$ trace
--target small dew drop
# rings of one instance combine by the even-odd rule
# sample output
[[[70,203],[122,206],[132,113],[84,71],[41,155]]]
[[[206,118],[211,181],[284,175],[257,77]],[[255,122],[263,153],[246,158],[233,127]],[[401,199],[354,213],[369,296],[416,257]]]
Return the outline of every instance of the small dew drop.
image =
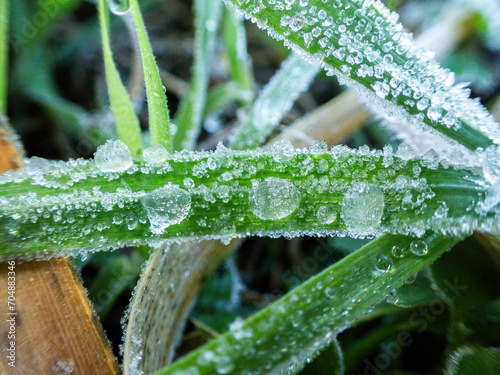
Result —
[[[166,228],[172,225],[179,223],[188,216],[191,205],[191,195],[186,191],[175,185],[170,184],[153,191],[141,198],[141,202],[151,223],[150,231],[156,234],[162,234]]]
[[[133,164],[132,157],[130,151],[124,142],[120,140],[108,140],[105,144],[98,147],[94,157],[96,166],[103,172],[120,172],[128,170]]]
[[[333,223],[337,218],[337,212],[333,207],[329,206],[320,206],[316,214],[317,218],[321,224],[325,224],[326,225]]]
[[[428,250],[427,244],[424,242],[420,240],[414,240],[410,245],[410,250],[414,255],[419,256],[423,256],[427,254]]]
[[[107,0],[108,5],[109,9],[113,14],[118,15],[123,15],[127,13],[130,9],[130,7],[129,0]]]
[[[249,202],[250,210],[258,217],[263,220],[276,220],[284,218],[292,214],[298,208],[300,201],[300,195],[297,189],[292,182],[286,179],[282,179],[273,177],[269,177],[263,181],[253,185],[249,195]]]
[[[400,258],[404,256],[404,250],[398,246],[393,246],[392,251],[391,249],[392,255],[396,258]]]
[[[291,17],[289,25],[292,31],[296,32],[300,30],[304,26],[305,22],[305,17],[300,13],[298,13]]]
[[[388,256],[384,255],[379,256],[374,262],[375,268],[379,271],[385,273],[389,272],[392,268],[393,266],[393,262]]]

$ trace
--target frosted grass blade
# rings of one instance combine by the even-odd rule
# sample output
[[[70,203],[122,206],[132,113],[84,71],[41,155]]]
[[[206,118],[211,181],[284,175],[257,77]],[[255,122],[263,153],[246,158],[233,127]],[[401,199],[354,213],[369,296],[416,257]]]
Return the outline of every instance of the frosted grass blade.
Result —
[[[137,0],[129,0],[130,10],[136,30],[141,53],[148,106],[149,122],[149,128],[151,136],[151,145],[161,145],[171,152],[172,150],[171,132],[170,117],[164,90],[151,46],[148,38],[147,33],[138,2]]]
[[[299,95],[309,87],[309,85],[320,69],[318,65],[313,65],[305,60],[300,56],[292,53],[287,60],[283,63],[281,68],[273,77],[256,100],[249,112],[246,119],[242,120],[242,123],[230,141],[230,147],[237,149],[247,149],[256,147],[262,144],[280,122],[284,115],[288,112]]]
[[[109,34],[109,12],[107,6],[106,0],[99,0],[99,16],[101,28],[101,33],[104,63],[106,80],[110,104],[115,120],[116,128],[119,138],[126,143],[133,156],[139,153],[142,149],[141,131],[138,118],[135,112],[128,93],[121,79],[113,59]]]
[[[174,149],[179,150],[186,149],[190,150],[194,148],[195,143],[201,129],[209,79],[210,67],[211,67],[215,48],[216,34],[222,9],[222,4],[220,0],[195,0],[193,4],[195,17],[195,40],[194,63],[192,70],[192,77],[189,89],[182,101],[178,112],[175,117],[174,121],[177,126],[177,131],[174,137]]]
[[[226,239],[250,236],[348,235],[356,237],[375,236],[390,233],[422,235],[426,230],[457,236],[469,234],[474,230],[499,233],[498,210],[482,176],[473,171],[440,166],[431,153],[425,160],[411,158],[403,147],[396,155],[387,148],[383,151],[353,150],[338,145],[329,152],[317,146],[310,149],[296,150],[288,143],[278,143],[269,151],[231,151],[221,146],[214,152],[183,152],[170,155],[163,149],[144,150],[144,160],[133,161],[124,143],[115,140],[99,148],[93,161],[52,162],[38,158],[28,161],[26,170],[0,175],[0,249],[7,248],[14,254],[48,256],[62,249],[69,254],[82,249],[97,250],[146,244],[157,246],[165,240],[182,241],[194,239]]]
[[[223,83],[217,86],[210,90],[208,94],[205,106],[204,113],[204,117],[212,113],[230,103],[235,101],[238,102],[246,103],[250,102],[253,98],[253,92],[247,89],[244,89],[240,84],[235,81],[228,81],[230,82]]]
[[[275,303],[257,313],[241,324],[234,324],[228,332],[175,362],[169,367],[155,373],[155,375],[175,374],[182,371],[191,371],[200,375],[217,373],[238,374],[247,371],[254,373],[278,373],[302,362],[332,342],[337,334],[347,328],[372,309],[375,304],[384,300],[391,291],[399,287],[408,279],[429,265],[452,247],[459,240],[441,237],[437,235],[427,235],[419,240],[412,237],[385,235],[363,247],[309,280],[286,295]],[[410,250],[416,240],[426,245],[428,253],[417,257]],[[398,244],[404,255],[400,257],[394,257],[392,251],[394,244]]]
[[[9,46],[8,42],[9,30],[9,0],[5,0],[0,3],[0,113],[6,114],[7,108],[7,97],[8,67],[9,61],[8,56],[9,52],[8,50]]]
[[[254,89],[254,80],[251,59],[247,51],[247,44],[244,25],[242,16],[231,9],[225,8],[223,35],[227,52],[231,74],[232,78],[244,89],[251,91]]]
[[[320,63],[329,75],[337,75],[342,83],[355,87],[370,104],[392,117],[424,128],[429,127],[472,150],[500,143],[500,129],[485,109],[476,101],[469,99],[470,92],[460,85],[455,86],[453,74],[441,68],[432,58],[431,54],[414,46],[411,35],[403,31],[401,25],[397,23],[398,15],[390,12],[379,0],[344,0],[333,2],[317,0],[289,2],[279,12],[275,12],[275,2],[268,0],[251,0],[243,2],[236,0],[225,0],[230,7],[236,7],[260,27],[267,30],[269,34],[313,62]]]

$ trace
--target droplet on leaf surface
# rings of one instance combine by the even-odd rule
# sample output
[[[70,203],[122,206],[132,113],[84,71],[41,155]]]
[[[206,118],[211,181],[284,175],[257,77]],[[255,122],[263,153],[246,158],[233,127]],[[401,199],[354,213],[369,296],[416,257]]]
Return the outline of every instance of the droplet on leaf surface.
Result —
[[[353,184],[348,190],[344,196],[342,206],[342,217],[348,229],[358,235],[368,235],[373,234],[373,231],[378,228],[381,222],[385,204],[384,201],[384,194],[381,188],[372,184],[362,182]]]
[[[300,201],[300,195],[297,189],[290,180],[272,177],[268,177],[263,181],[253,185],[249,195],[249,206],[253,214],[263,220],[276,220],[284,218],[292,214],[298,208]]]
[[[96,166],[103,172],[121,172],[127,170],[132,166],[133,162],[131,153],[126,144],[120,140],[108,140],[105,144],[98,147],[94,157]]]
[[[191,205],[191,195],[186,191],[180,188],[176,185],[169,185],[171,184],[152,191],[141,198],[141,202],[146,212],[151,224],[150,230],[155,234],[162,234],[166,228],[172,225],[177,224],[184,220],[189,213]]]

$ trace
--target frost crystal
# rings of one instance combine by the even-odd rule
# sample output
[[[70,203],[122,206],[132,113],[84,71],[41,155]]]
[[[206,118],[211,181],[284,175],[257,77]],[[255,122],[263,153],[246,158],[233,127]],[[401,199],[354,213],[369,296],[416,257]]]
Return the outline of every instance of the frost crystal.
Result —
[[[154,165],[163,164],[161,163],[165,162],[169,154],[169,152],[161,145],[157,144],[157,145],[149,147],[143,150],[143,159],[148,163]]]
[[[261,219],[266,220],[276,220],[284,218],[292,214],[298,208],[300,201],[300,193],[290,180],[270,177],[263,181],[252,186],[249,197],[249,201],[251,212]]]
[[[378,228],[381,222],[382,216],[384,209],[384,194],[381,188],[375,185],[366,183],[356,183],[348,190],[344,196],[342,206],[342,217],[348,229],[358,235],[365,235],[369,234]]]
[[[161,234],[168,227],[172,225],[177,224],[184,220],[189,213],[191,205],[191,195],[187,192],[176,185],[168,185],[155,190],[147,194],[141,198],[141,202],[146,212],[151,224],[150,230],[155,234]]]
[[[103,172],[120,172],[128,170],[133,164],[132,156],[129,149],[123,141],[119,140],[109,140],[103,145],[98,147],[94,157],[96,166]]]

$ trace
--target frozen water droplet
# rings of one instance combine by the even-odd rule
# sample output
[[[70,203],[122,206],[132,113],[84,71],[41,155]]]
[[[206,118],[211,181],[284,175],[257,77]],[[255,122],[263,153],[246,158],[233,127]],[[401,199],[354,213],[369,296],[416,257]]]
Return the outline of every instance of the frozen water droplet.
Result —
[[[230,326],[229,329],[233,336],[236,340],[241,340],[243,339],[252,337],[252,332],[249,328],[244,328],[244,320],[238,317]]]
[[[167,150],[161,145],[158,144],[147,148],[143,150],[143,158],[147,163],[155,165],[161,164],[167,160],[169,154]]]
[[[162,234],[166,228],[172,225],[179,223],[187,217],[191,206],[191,195],[186,191],[182,189],[179,186],[170,184],[155,190],[147,194],[141,198],[141,202],[146,212],[151,224],[150,230],[156,234]]]
[[[123,15],[127,13],[130,9],[130,7],[129,0],[107,0],[108,5],[109,9],[113,14],[118,15]]]
[[[422,256],[427,254],[428,250],[427,244],[423,241],[419,240],[414,240],[410,245],[410,250],[414,255],[418,256]]]
[[[96,166],[103,172],[121,172],[129,169],[133,164],[131,153],[126,144],[120,140],[108,140],[105,144],[98,147],[94,157]]]
[[[325,295],[329,298],[334,298],[335,296],[335,291],[334,289],[330,287],[326,287],[324,290]]]
[[[300,195],[296,187],[289,180],[272,177],[268,177],[263,181],[253,185],[249,195],[249,202],[250,210],[258,217],[263,220],[276,220],[284,218],[290,215],[298,208],[300,201]]]
[[[396,258],[400,258],[404,256],[405,254],[403,249],[398,246],[393,246],[392,251],[391,249],[392,255]]]
[[[225,356],[220,356],[217,360],[215,364],[215,366],[217,374],[221,374],[222,375],[230,373],[234,368],[235,366],[232,359],[228,356],[223,355]]]
[[[332,223],[336,220],[337,216],[337,212],[333,207],[329,206],[320,206],[316,214],[317,217],[320,223],[323,224],[327,225]]]
[[[353,184],[344,196],[342,206],[342,217],[348,229],[360,235],[369,235],[380,226],[385,204],[384,201],[384,194],[381,188],[375,185],[362,182]]]
[[[298,13],[291,17],[289,25],[292,31],[296,32],[300,30],[304,26],[305,22],[305,17],[300,13]]]
[[[393,304],[397,304],[399,300],[398,293],[396,289],[394,290],[392,290],[388,295],[386,299],[387,303]]]
[[[384,273],[388,272],[392,269],[393,265],[392,261],[389,257],[385,255],[381,255],[381,256],[377,258],[374,262],[375,268],[379,271]]]

